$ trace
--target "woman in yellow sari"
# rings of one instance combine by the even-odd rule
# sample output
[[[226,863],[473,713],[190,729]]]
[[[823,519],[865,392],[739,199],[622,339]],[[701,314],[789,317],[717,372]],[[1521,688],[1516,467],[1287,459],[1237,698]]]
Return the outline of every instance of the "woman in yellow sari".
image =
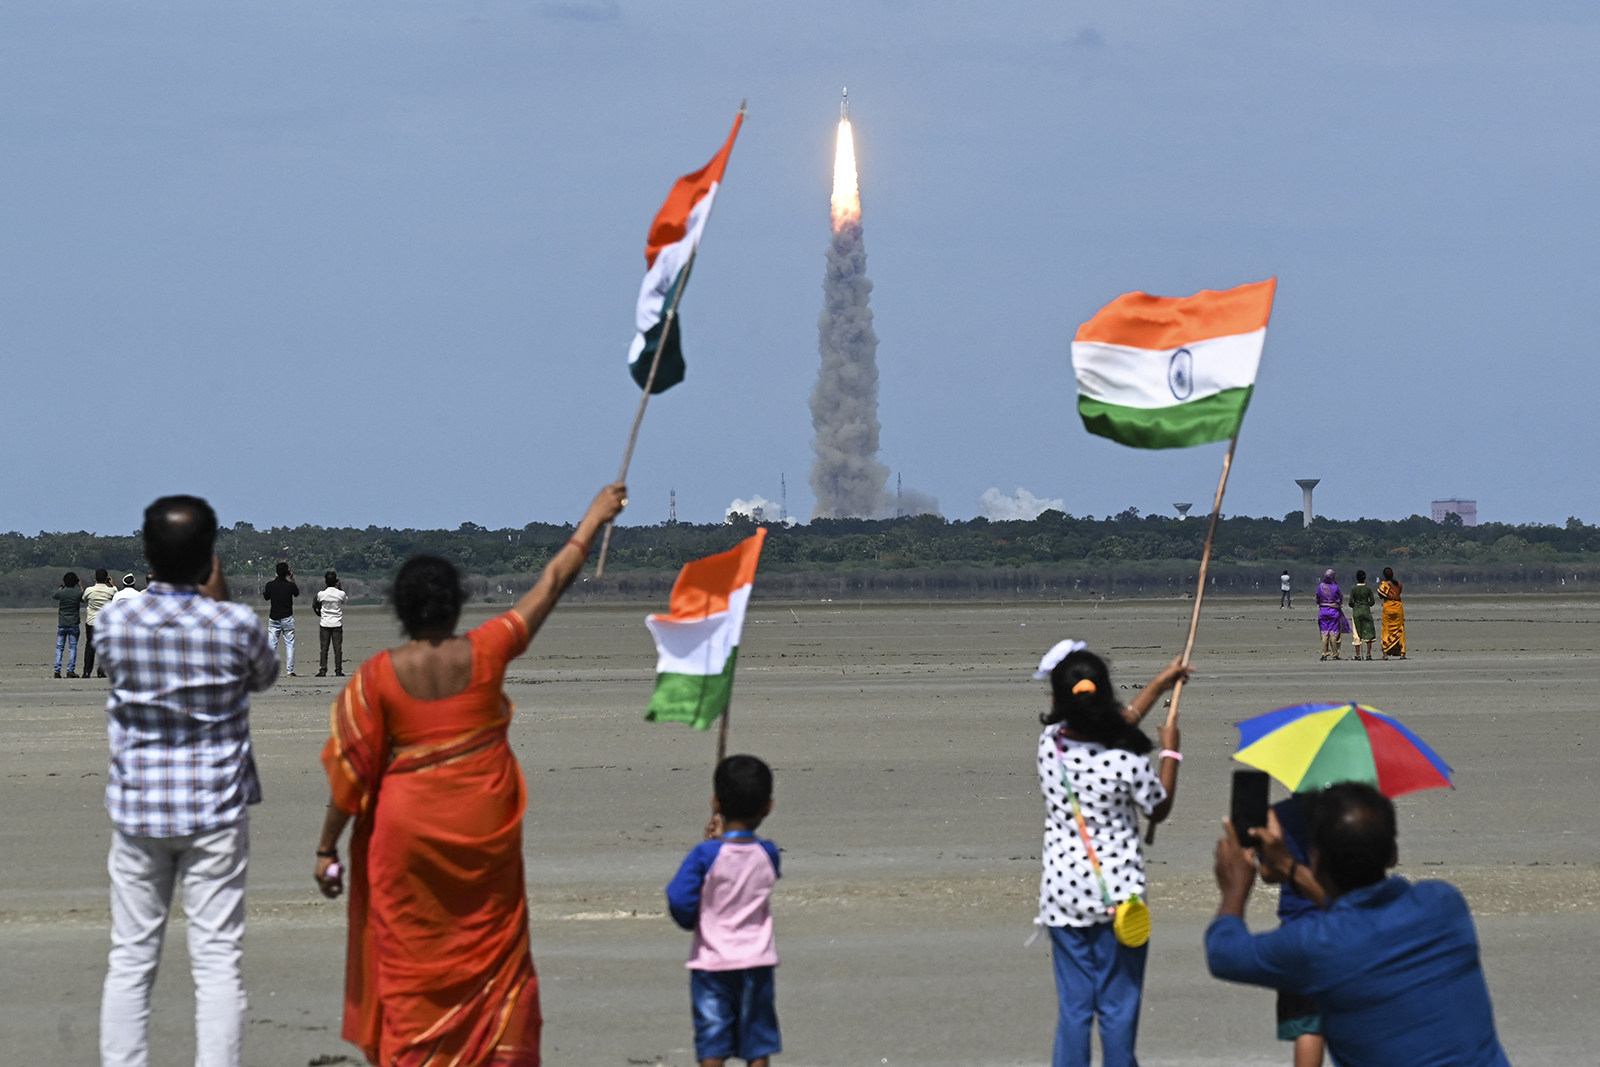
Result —
[[[332,735],[322,755],[332,794],[317,849],[314,876],[324,896],[337,897],[344,889],[336,844],[351,818],[347,958],[343,1036],[381,1067],[539,1067],[542,1018],[529,938],[522,849],[525,783],[506,736],[513,709],[502,688],[508,662],[521,654],[582,566],[594,536],[626,503],[619,483],[600,491],[571,539],[554,555],[537,584],[509,610],[462,636],[454,634],[464,596],[455,566],[438,557],[413,557],[397,573],[392,598],[410,642],[365,661],[332,708]]]
[[[1402,584],[1396,579],[1392,567],[1383,569],[1383,579],[1378,588],[1378,597],[1383,601],[1381,639],[1382,659],[1406,658],[1405,627],[1405,615],[1402,600]]]

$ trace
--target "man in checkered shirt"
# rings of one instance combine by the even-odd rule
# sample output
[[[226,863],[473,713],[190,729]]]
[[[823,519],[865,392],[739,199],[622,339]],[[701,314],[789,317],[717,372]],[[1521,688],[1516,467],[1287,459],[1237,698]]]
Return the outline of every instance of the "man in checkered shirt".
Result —
[[[101,1059],[105,1067],[147,1067],[149,1001],[174,888],[181,884],[195,992],[197,1067],[238,1067],[245,1003],[240,971],[248,845],[248,806],[262,799],[248,725],[249,692],[267,689],[277,677],[278,660],[254,611],[228,600],[227,586],[213,551],[217,518],[204,499],[172,495],[156,501],[146,510],[142,535],[153,578],[143,596],[114,601],[100,611],[93,639],[112,687],[107,709],[111,757],[105,801],[114,825],[108,865],[111,884],[112,942],[101,1008]]]

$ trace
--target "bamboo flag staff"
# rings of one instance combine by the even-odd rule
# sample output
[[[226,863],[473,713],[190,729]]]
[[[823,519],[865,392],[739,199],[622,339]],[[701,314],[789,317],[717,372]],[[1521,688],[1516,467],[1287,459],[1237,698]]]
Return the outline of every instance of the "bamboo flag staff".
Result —
[[[1187,298],[1158,297],[1143,293],[1127,293],[1108,304],[1079,329],[1072,346],[1080,415],[1088,431],[1132,447],[1168,449],[1229,440],[1203,546],[1191,619],[1180,663],[1187,668],[1194,648],[1211,553],[1243,416],[1251,398],[1276,287],[1276,278],[1223,291],[1203,291]],[[1177,720],[1183,681],[1174,686],[1167,718],[1169,725]]]
[[[677,329],[677,312],[731,152],[747,110],[743,100],[726,143],[704,168],[678,179],[651,224],[646,247],[647,272],[642,282],[636,309],[636,333],[628,355],[629,371],[642,392],[617,479],[624,483],[650,395],[664,391],[684,379],[685,368],[681,347],[681,331]],[[603,577],[613,526],[607,523],[596,568],[596,578]]]

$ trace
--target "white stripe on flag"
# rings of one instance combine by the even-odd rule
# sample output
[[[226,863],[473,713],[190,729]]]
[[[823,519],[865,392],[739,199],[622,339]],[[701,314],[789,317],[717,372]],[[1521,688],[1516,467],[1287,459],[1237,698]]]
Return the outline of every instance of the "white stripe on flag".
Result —
[[[1254,383],[1264,342],[1265,328],[1246,333],[1197,341],[1178,349],[1154,350],[1096,342],[1074,341],[1072,355],[1079,392],[1109,404],[1142,409],[1162,408],[1204,398],[1230,389],[1251,387]]]
[[[698,675],[714,675],[722,672],[732,649],[738,647],[751,590],[747,584],[729,595],[729,610],[702,619],[679,621],[667,616],[647,616],[646,623],[656,641],[658,649],[657,672]]]

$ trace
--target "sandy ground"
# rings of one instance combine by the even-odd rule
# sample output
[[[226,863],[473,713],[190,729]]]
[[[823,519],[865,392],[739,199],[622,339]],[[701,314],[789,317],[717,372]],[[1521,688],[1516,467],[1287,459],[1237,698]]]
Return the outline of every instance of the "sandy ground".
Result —
[[[746,632],[732,724],[732,750],[757,752],[775,766],[778,804],[763,832],[784,847],[785,875],[776,894],[785,1064],[1038,1064],[1047,1062],[1055,1008],[1047,947],[1022,948],[1033,914],[1042,818],[1031,764],[1043,687],[1027,678],[1041,651],[1062,636],[1083,636],[1111,656],[1118,683],[1141,683],[1180,647],[1189,605],[1156,600],[1023,606],[755,604]],[[1402,874],[1455,881],[1474,904],[1503,1042],[1517,1065],[1592,1063],[1597,1005],[1591,962],[1600,956],[1600,843],[1586,812],[1596,788],[1596,599],[1427,598],[1409,604],[1413,657],[1406,662],[1318,663],[1310,611],[1231,599],[1208,605],[1196,662],[1203,676],[1183,697],[1186,753],[1177,811],[1151,852],[1154,933],[1140,1045],[1145,1065],[1286,1064],[1287,1052],[1273,1039],[1272,994],[1213,981],[1205,972],[1199,939],[1215,905],[1209,856],[1226,803],[1235,720],[1305,699],[1359,699],[1402,717],[1454,764],[1458,788],[1402,798]],[[573,604],[562,607],[508,682],[520,713],[512,735],[530,787],[525,849],[550,1064],[692,1064],[684,936],[664,917],[662,889],[706,817],[713,736],[641,722],[654,668],[643,609]],[[0,881],[0,1026],[9,1063],[93,1063],[107,938],[104,689],[92,680],[52,680],[53,612],[0,612],[0,803],[5,861]],[[267,800],[255,810],[245,979],[251,996],[245,1062],[259,1067],[357,1061],[339,1038],[344,909],[315,895],[309,872],[325,789],[319,762],[333,680],[300,676],[256,698],[252,720]],[[182,936],[172,937],[155,999],[153,1063],[191,1061],[191,1001]],[[395,624],[374,608],[350,614],[345,648],[357,659],[395,641]],[[298,671],[315,671],[314,630],[303,627]],[[1271,926],[1272,894],[1257,892],[1250,919]]]

